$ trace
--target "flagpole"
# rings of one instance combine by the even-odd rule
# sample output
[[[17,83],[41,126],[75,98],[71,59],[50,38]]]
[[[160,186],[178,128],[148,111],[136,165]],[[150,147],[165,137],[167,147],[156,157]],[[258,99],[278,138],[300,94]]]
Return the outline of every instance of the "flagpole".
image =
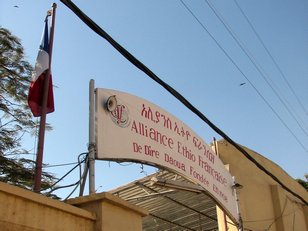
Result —
[[[54,30],[55,22],[56,10],[57,4],[53,2],[51,15],[52,17],[51,28],[50,32],[49,47],[49,67],[47,71],[46,77],[44,81],[44,87],[42,103],[41,115],[40,120],[39,133],[37,151],[36,165],[35,172],[34,187],[33,191],[39,193],[41,190],[42,166],[43,161],[44,141],[45,137],[46,115],[47,103],[49,86],[51,70],[52,50],[53,46]]]

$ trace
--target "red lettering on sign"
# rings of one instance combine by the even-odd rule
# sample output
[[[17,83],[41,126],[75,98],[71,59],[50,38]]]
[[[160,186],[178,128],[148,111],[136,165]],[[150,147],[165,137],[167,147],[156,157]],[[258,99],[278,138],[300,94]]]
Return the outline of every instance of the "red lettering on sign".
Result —
[[[166,162],[172,165],[177,168],[183,170],[181,171],[186,171],[185,164],[177,160],[165,153],[165,160],[164,158],[165,162]]]

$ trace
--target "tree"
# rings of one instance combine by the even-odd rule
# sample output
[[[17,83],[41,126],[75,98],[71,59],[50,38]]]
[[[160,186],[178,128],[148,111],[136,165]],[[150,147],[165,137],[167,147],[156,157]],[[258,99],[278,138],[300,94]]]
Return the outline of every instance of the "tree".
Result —
[[[0,26],[0,181],[9,183],[23,188],[30,189],[32,188],[34,177],[34,161],[20,157],[30,152],[22,148],[22,139],[25,134],[35,135],[37,124],[34,120],[31,112],[27,104],[27,95],[31,79],[31,75],[33,69],[29,62],[25,61],[24,49],[20,41],[16,36],[12,35],[10,31]],[[51,173],[43,172],[42,181],[42,190],[51,186],[56,179]]]
[[[308,191],[308,174],[305,174],[304,176],[306,180],[298,179],[295,180],[300,184]]]

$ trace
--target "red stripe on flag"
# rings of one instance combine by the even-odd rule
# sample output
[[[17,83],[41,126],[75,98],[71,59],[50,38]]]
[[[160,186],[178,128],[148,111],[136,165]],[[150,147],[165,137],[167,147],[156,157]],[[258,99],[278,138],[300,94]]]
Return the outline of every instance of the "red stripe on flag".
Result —
[[[28,97],[28,103],[30,108],[32,112],[35,117],[41,116],[42,112],[42,103],[44,87],[44,83],[47,71],[45,72],[39,76],[37,80],[33,82],[31,82]],[[53,90],[52,81],[52,77],[50,74],[50,77],[48,89],[48,97],[47,102],[46,113],[49,113],[54,112],[54,103]]]

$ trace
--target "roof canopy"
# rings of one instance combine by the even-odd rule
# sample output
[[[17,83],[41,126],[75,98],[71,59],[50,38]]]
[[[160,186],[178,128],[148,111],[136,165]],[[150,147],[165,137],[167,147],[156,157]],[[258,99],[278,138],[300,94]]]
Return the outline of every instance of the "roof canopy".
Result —
[[[187,184],[193,184],[180,176],[166,171],[164,171],[151,175],[111,191],[109,192],[131,203],[146,209],[148,210],[150,215],[144,218],[143,223],[143,230],[148,231],[155,230],[218,230],[217,216],[216,211],[216,203],[207,195],[203,192],[194,192],[168,188],[161,186],[153,185],[152,177],[158,177],[167,180],[173,180]]]

